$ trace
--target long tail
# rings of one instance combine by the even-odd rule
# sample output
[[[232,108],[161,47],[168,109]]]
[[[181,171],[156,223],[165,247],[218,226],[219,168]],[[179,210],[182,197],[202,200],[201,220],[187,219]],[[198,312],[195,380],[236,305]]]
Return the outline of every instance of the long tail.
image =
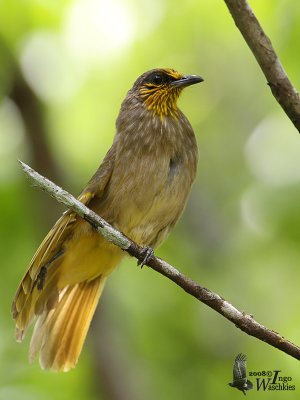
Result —
[[[30,344],[29,358],[32,362],[40,351],[40,364],[43,369],[49,369],[57,371],[67,371],[75,366],[79,357],[92,318],[99,300],[106,278],[101,276],[91,281],[84,282],[71,286],[67,287],[60,293],[58,302],[55,308],[49,310],[45,309],[41,315],[37,318]]]
[[[12,315],[16,322],[16,339],[21,343],[29,326],[35,319],[35,325],[30,346],[29,357],[32,361],[39,352],[41,368],[61,371],[66,371],[75,366],[79,356],[92,318],[107,277],[120,261],[123,255],[122,251],[107,242],[99,235],[91,229],[87,223],[71,211],[67,211],[57,222],[45,238],[31,261],[30,265],[17,290],[12,306]],[[95,192],[94,187],[87,187],[78,198],[81,202],[88,205]],[[109,178],[111,169],[109,169],[101,182],[97,181],[97,196],[101,194]]]

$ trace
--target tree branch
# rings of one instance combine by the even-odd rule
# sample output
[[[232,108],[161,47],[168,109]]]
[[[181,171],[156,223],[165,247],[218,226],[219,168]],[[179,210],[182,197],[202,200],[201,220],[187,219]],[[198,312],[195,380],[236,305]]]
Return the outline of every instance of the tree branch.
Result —
[[[270,40],[266,35],[247,1],[248,0],[224,0],[236,24],[256,59],[261,69],[265,76],[275,98],[300,133],[300,97],[298,92],[289,79],[274,49]]]
[[[252,316],[238,310],[227,301],[217,294],[200,285],[184,275],[172,266],[163,260],[154,256],[149,257],[145,265],[165,276],[182,288],[186,292],[216,311],[234,324],[240,329],[246,333],[259,339],[295,358],[300,360],[300,348],[283,337],[279,334],[265,327],[254,320]],[[39,174],[27,165],[20,161],[23,170],[33,183],[58,201],[66,206],[88,222],[102,235],[107,239],[140,261],[143,261],[145,254],[145,249],[134,242],[114,228],[99,216],[80,202],[70,194]]]

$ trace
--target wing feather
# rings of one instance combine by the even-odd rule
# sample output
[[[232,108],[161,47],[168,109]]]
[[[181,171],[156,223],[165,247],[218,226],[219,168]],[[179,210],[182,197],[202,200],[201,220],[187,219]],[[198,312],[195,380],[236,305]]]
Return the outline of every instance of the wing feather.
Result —
[[[245,355],[241,353],[236,356],[233,369],[233,379],[234,381],[244,379],[246,379],[246,355]]]

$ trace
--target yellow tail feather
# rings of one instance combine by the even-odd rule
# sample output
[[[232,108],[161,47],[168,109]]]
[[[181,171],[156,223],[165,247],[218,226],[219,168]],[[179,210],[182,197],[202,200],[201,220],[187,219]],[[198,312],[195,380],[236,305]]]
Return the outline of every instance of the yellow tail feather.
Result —
[[[66,287],[59,295],[59,300],[57,305],[52,310],[44,309],[42,314],[38,316],[31,339],[29,357],[32,362],[39,351],[40,353],[40,364],[43,369],[49,369],[57,371],[67,371],[75,366],[79,357],[92,318],[99,300],[105,281],[105,277],[101,276],[91,281],[88,281]]]

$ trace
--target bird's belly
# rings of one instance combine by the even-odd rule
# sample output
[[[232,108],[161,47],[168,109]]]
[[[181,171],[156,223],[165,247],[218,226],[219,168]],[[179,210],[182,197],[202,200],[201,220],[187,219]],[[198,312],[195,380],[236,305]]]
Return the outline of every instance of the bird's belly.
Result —
[[[145,192],[141,191],[142,195],[137,196],[133,193],[125,208],[127,213],[121,213],[119,221],[117,221],[117,227],[129,237],[141,245],[155,247],[159,245],[166,237],[169,232],[180,216],[184,208],[191,184],[190,180],[185,181],[185,175],[181,174],[176,177],[175,181],[169,181],[165,178],[164,183],[157,186],[149,184],[145,187]]]
[[[140,157],[132,157],[128,163],[117,163],[104,196],[92,205],[93,210],[127,236],[141,245],[155,247],[163,241],[182,213],[196,172],[189,167],[189,160],[184,151],[174,159],[170,151],[161,147],[161,153],[145,154]]]

